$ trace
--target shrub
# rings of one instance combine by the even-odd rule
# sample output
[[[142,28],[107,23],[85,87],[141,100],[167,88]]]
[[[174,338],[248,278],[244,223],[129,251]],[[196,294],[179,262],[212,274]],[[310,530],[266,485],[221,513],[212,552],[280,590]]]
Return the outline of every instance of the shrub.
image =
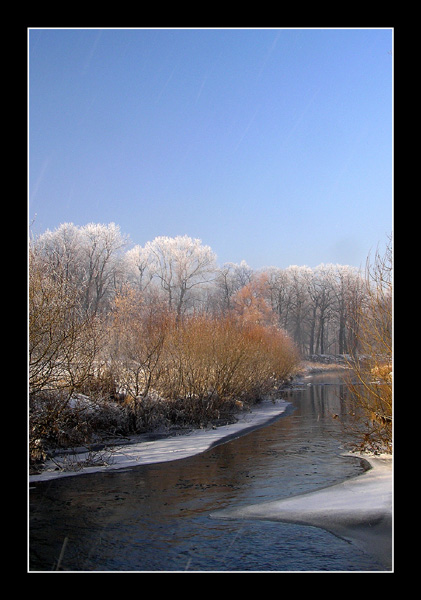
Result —
[[[392,268],[392,248],[390,243],[382,257],[377,251],[372,264],[367,261],[365,284],[365,301],[354,314],[355,334],[359,344],[359,354],[353,355],[350,364],[352,368],[352,377],[348,383],[352,395],[362,434],[361,447],[391,452],[393,439],[393,384],[392,377],[393,343],[392,327],[393,319]]]
[[[244,322],[233,315],[215,319],[205,315],[194,315],[174,324],[167,338],[163,358],[165,364],[158,385],[158,392],[164,397],[172,399],[181,398],[211,410],[215,410],[224,402],[236,398],[250,400],[258,399],[277,383],[284,381],[292,372],[298,361],[298,355],[293,344],[284,332],[272,326],[268,327]]]

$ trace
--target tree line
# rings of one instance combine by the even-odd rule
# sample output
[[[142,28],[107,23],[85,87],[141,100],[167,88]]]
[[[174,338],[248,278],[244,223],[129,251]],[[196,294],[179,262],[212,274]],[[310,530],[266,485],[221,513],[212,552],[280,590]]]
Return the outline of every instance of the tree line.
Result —
[[[76,290],[81,308],[88,314],[104,315],[112,310],[115,298],[129,289],[139,292],[147,303],[164,302],[179,318],[191,314],[204,314],[220,317],[235,311],[256,322],[274,324],[285,330],[295,342],[302,356],[317,354],[344,354],[358,351],[357,323],[354,318],[356,309],[363,301],[365,293],[364,278],[359,270],[352,266],[333,264],[322,264],[314,268],[304,266],[272,267],[254,270],[243,261],[239,264],[229,262],[219,267],[213,251],[199,240],[187,236],[169,237],[158,237],[142,246],[136,245],[129,249],[129,240],[114,223],[106,225],[92,224],[80,227],[67,223],[59,226],[55,231],[48,231],[31,241],[31,251],[43,267],[51,272],[53,278],[59,276]]]

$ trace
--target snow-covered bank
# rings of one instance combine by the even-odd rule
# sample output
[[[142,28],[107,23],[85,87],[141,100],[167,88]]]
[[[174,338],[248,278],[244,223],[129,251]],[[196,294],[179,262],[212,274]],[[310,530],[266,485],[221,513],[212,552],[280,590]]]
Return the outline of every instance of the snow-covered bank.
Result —
[[[72,456],[70,462],[68,454],[55,457],[54,461],[48,461],[41,473],[29,476],[29,482],[43,481],[63,477],[126,468],[148,464],[176,460],[188,457],[203,452],[213,446],[227,441],[267,424],[281,415],[290,404],[284,400],[278,399],[274,401],[266,400],[253,406],[250,412],[239,413],[237,422],[214,429],[194,430],[186,434],[153,441],[142,441],[113,447],[110,452],[110,457],[107,464],[88,466],[90,456],[88,452]],[[65,467],[73,462],[73,471]]]
[[[323,528],[352,543],[376,557],[380,564],[387,570],[392,569],[392,459],[391,455],[373,456],[363,456],[371,464],[371,469],[356,477],[335,485],[308,493],[275,501],[225,509],[212,514],[212,518],[231,519],[259,519],[275,521],[290,522]]]

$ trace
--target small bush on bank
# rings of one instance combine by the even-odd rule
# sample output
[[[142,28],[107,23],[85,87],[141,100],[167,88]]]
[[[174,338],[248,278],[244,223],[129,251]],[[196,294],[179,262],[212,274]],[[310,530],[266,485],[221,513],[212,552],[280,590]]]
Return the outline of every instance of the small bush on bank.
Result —
[[[49,450],[60,447],[77,446],[86,443],[89,437],[89,428],[86,420],[81,411],[72,409],[69,405],[69,396],[62,391],[41,391],[30,396],[29,431],[29,446],[31,463],[36,463],[45,459]]]

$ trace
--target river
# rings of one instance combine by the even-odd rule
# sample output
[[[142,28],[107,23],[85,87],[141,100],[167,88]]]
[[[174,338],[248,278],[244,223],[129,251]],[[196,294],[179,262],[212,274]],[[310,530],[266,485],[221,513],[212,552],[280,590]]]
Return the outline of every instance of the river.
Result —
[[[380,571],[384,569],[372,556],[323,529],[296,524],[246,519],[227,521],[209,516],[220,509],[280,499],[331,485],[362,473],[366,467],[364,461],[344,454],[345,433],[339,417],[345,413],[347,391],[337,376],[324,374],[305,379],[301,387],[281,394],[291,405],[281,417],[268,425],[194,456],[180,460],[100,473],[88,474],[37,482],[30,487],[29,571],[181,572],[190,571],[210,572],[357,571]]]

